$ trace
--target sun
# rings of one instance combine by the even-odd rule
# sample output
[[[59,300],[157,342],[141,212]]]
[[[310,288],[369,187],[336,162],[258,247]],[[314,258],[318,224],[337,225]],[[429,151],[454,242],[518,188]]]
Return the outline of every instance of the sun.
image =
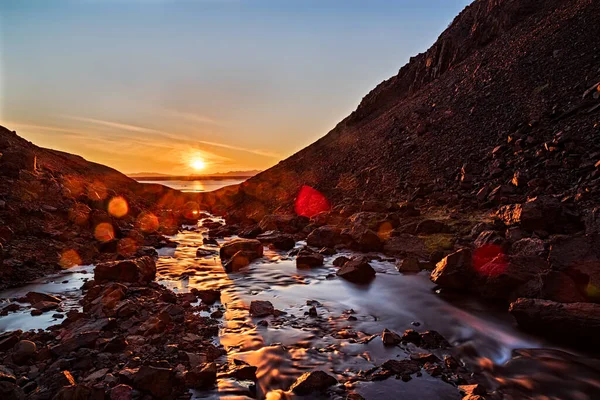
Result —
[[[196,171],[200,171],[206,168],[206,163],[202,158],[198,157],[197,157],[192,160],[191,159],[190,166]]]

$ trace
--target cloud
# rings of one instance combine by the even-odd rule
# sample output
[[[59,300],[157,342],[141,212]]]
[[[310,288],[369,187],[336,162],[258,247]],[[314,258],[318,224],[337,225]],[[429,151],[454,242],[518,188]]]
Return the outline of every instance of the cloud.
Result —
[[[216,120],[210,117],[193,113],[182,112],[175,110],[165,110],[165,114],[172,117],[184,119],[201,124],[208,125],[213,125],[222,126],[227,125],[225,122]]]

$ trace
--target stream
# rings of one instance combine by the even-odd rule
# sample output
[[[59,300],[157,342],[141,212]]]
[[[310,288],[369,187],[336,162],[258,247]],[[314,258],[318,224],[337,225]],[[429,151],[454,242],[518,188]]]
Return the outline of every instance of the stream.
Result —
[[[217,342],[225,346],[228,360],[237,359],[258,367],[256,387],[226,378],[219,379],[218,388],[209,392],[194,392],[194,399],[251,398],[281,399],[289,398],[288,388],[304,372],[320,369],[336,377],[365,398],[380,400],[404,398],[417,399],[461,399],[459,391],[452,385],[425,373],[406,382],[392,378],[378,382],[354,382],[358,372],[368,370],[390,359],[407,359],[410,350],[404,347],[385,347],[379,335],[386,328],[401,334],[407,329],[438,331],[454,346],[450,353],[487,377],[487,387],[508,386],[535,398],[594,399],[600,390],[600,368],[595,360],[585,359],[518,330],[511,316],[506,312],[468,297],[453,300],[436,293],[426,270],[413,276],[398,273],[394,261],[382,256],[371,264],[378,274],[368,286],[353,284],[337,277],[332,262],[337,256],[354,254],[345,251],[325,258],[324,267],[297,270],[294,257],[265,247],[265,256],[237,273],[225,273],[218,257],[196,258],[198,247],[217,249],[203,244],[207,229],[189,226],[171,239],[179,243],[177,247],[159,249],[157,281],[182,294],[193,288],[221,290],[221,302],[214,305],[210,311],[223,310],[222,327]],[[31,290],[62,296],[64,311],[78,307],[81,283],[93,277],[93,266],[80,266],[17,288],[0,292],[0,298],[14,300]],[[0,318],[0,332],[10,330],[44,329],[62,321],[53,311],[34,317],[24,308]],[[252,300],[269,300],[282,314],[276,317],[252,318],[247,308]],[[449,351],[434,350],[440,358]],[[318,315],[309,315],[309,309],[314,306]]]

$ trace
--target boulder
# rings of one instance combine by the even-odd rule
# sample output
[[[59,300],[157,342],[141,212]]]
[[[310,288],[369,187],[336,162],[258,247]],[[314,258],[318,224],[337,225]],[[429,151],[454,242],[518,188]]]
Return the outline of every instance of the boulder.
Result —
[[[513,243],[511,247],[511,253],[515,255],[523,256],[528,257],[536,257],[543,256],[547,253],[545,241],[537,238],[523,238]]]
[[[184,377],[185,383],[187,387],[198,389],[206,389],[211,387],[215,384],[217,377],[217,367],[215,363],[210,363],[203,365],[198,365],[194,367],[187,371]]]
[[[119,384],[111,389],[110,390],[109,392],[110,400],[131,400],[133,396],[132,395],[133,388],[131,386],[123,384]]]
[[[318,371],[307,372],[298,378],[295,383],[291,386],[289,390],[298,395],[308,395],[314,392],[323,392],[329,387],[337,384],[337,380],[323,371],[317,370]]]
[[[250,308],[250,312],[251,316],[256,317],[265,317],[274,313],[274,308],[272,303],[268,301],[256,300],[251,301]]]
[[[144,284],[154,280],[156,275],[156,265],[154,259],[148,256],[135,259],[103,263],[97,265],[94,271],[94,280],[97,282],[111,281],[137,283]]]
[[[353,247],[359,251],[364,252],[380,251],[383,247],[383,243],[377,233],[369,229],[351,230],[351,236],[354,242]]]
[[[482,232],[481,232],[475,240],[473,244],[477,247],[488,246],[496,246],[502,249],[507,249],[508,243],[504,236],[502,236],[499,232],[491,230],[487,230]]]
[[[351,259],[345,256],[339,256],[333,261],[333,265],[337,267],[341,267],[347,262]]]
[[[37,351],[37,347],[35,343],[31,341],[27,340],[21,340],[14,346],[13,351],[12,357],[13,361],[17,364],[25,364],[29,360],[34,357]]]
[[[383,342],[385,346],[395,346],[401,343],[402,338],[398,334],[387,329],[384,329],[381,336]]]
[[[461,249],[445,257],[441,261],[436,264],[436,268],[431,272],[431,280],[436,284],[443,288],[454,289],[464,289],[469,285],[474,275],[472,260],[472,254],[471,249]]]
[[[302,269],[311,268],[315,267],[322,266],[324,262],[324,256],[318,253],[306,250],[301,250],[298,254],[296,258],[296,263],[297,267]]]
[[[365,284],[371,282],[375,277],[376,273],[369,263],[369,261],[366,257],[360,256],[349,260],[335,273],[340,277],[354,283],[361,284]]]
[[[236,272],[245,267],[249,265],[254,259],[258,258],[256,253],[252,251],[247,251],[241,250],[237,252],[223,264],[223,266],[226,272]]]
[[[198,248],[196,252],[196,257],[202,258],[203,257],[209,257],[216,256],[217,252],[216,250],[200,248]]]
[[[294,248],[296,243],[294,237],[290,234],[284,234],[276,232],[271,231],[264,233],[262,233],[255,238],[264,244],[271,244],[273,248],[280,250],[290,250]]]
[[[414,257],[408,257],[401,260],[396,264],[396,267],[400,273],[417,273],[421,271],[420,263],[418,259]]]
[[[133,375],[133,386],[138,389],[158,398],[165,398],[170,397],[172,391],[175,383],[175,372],[170,368],[160,368],[151,366],[143,365]]]
[[[215,303],[220,300],[221,296],[221,290],[209,289],[201,290],[194,288],[190,291],[199,298],[204,304],[211,305]]]
[[[62,300],[56,297],[45,293],[33,292],[28,292],[25,296],[26,300],[31,304],[33,304],[41,302],[45,302],[60,303],[61,301]]]
[[[335,226],[328,225],[324,225],[315,229],[308,235],[307,239],[307,243],[309,246],[320,247],[334,247],[337,245],[342,244],[342,229]]]
[[[381,368],[394,374],[401,376],[411,375],[412,374],[417,373],[422,369],[418,362],[411,360],[388,360],[381,365]]]
[[[400,234],[397,236],[393,236],[384,242],[384,247],[383,249],[384,253],[392,255],[409,255],[427,258],[426,248],[424,240],[416,236],[408,234]]]
[[[571,215],[563,209],[561,202],[556,198],[545,196],[539,196],[524,203],[518,204],[506,205],[499,208],[496,217],[509,227],[517,225],[527,231],[536,231],[541,230],[551,232],[561,232],[565,230],[567,225],[579,225],[580,223],[575,216]]]
[[[580,340],[588,344],[596,343],[600,332],[600,304],[590,303],[559,303],[548,300],[520,298],[510,305],[509,311],[515,318],[520,326],[525,329],[537,332],[541,334],[557,338],[575,345]]]
[[[235,239],[231,241],[224,244],[220,249],[220,258],[223,260],[227,260],[233,257],[237,252],[242,251],[247,252],[247,254],[252,254],[251,258],[254,259],[259,258],[263,256],[263,244],[259,240],[253,239]]]

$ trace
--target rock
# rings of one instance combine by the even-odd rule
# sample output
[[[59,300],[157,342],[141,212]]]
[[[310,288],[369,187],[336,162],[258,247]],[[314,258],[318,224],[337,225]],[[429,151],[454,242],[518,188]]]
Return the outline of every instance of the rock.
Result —
[[[417,225],[416,230],[416,234],[426,234],[446,233],[450,231],[450,228],[444,223],[440,221],[432,220],[423,220]]]
[[[540,196],[530,200],[525,203],[508,205],[500,207],[496,215],[508,227],[517,225],[527,231],[533,231],[542,230],[550,232],[555,232],[564,231],[566,225],[571,224],[579,224],[580,222],[568,216],[559,200],[555,198],[546,196]]]
[[[263,232],[270,231],[279,231],[289,233],[296,233],[302,230],[309,222],[308,218],[291,214],[272,214],[264,216],[262,220],[259,222],[258,226]]]
[[[440,334],[437,331],[432,330],[420,333],[421,340],[420,347],[426,349],[443,349],[448,348],[451,346],[446,339]]]
[[[384,329],[381,336],[383,342],[385,346],[395,346],[401,343],[401,339],[402,340],[400,336],[394,332],[387,330],[389,329]]]
[[[138,371],[133,374],[133,386],[158,398],[166,398],[170,396],[175,382],[175,374],[171,368],[159,368],[145,365],[140,367]]]
[[[22,388],[21,388],[16,384],[12,382],[4,381],[0,381],[0,399],[5,400],[25,400],[26,396]]]
[[[421,368],[418,362],[411,360],[388,360],[381,365],[381,368],[390,372],[397,375],[401,376],[410,375],[419,372]]]
[[[274,308],[272,303],[268,301],[252,300],[250,306],[250,312],[251,316],[256,317],[263,317],[274,314]]]
[[[316,253],[311,251],[303,250],[296,256],[296,262],[297,268],[310,268],[317,267],[323,265],[324,261],[324,256],[318,253]]]
[[[190,291],[199,298],[200,298],[203,303],[208,305],[212,305],[221,299],[221,290],[209,289],[201,290],[194,288]]]
[[[345,256],[341,256],[339,257],[338,257],[333,261],[333,265],[337,267],[342,267],[346,262],[350,260],[351,259]]]
[[[459,385],[458,387],[459,391],[463,393],[465,395],[484,395],[488,392],[487,391],[482,385],[478,384],[473,384],[469,385]]]
[[[109,393],[110,399],[111,400],[132,400],[133,395],[132,392],[133,390],[131,386],[123,384],[120,384],[110,389]]]
[[[506,240],[499,232],[491,230],[487,230],[480,233],[474,242],[475,247],[491,246],[495,246],[501,249],[507,249],[508,243]]]
[[[527,296],[530,297],[537,297],[562,303],[571,303],[586,302],[587,300],[586,296],[582,294],[577,284],[570,276],[563,272],[557,271],[550,271],[541,277],[542,282],[542,286],[540,291],[536,293],[539,296]],[[587,290],[587,287],[582,288]]]
[[[273,248],[280,250],[290,250],[295,247],[295,241],[294,237],[290,234],[284,234],[270,231],[257,236],[256,238],[263,243],[270,243]]]
[[[377,233],[371,230],[367,229],[362,229],[358,231],[352,231],[350,236],[354,239],[353,247],[359,251],[364,252],[371,252],[380,251],[383,247],[383,243]]]
[[[258,258],[256,252],[248,251],[241,250],[237,252],[223,264],[223,266],[226,272],[236,272],[245,267],[249,265],[254,259]]]
[[[216,250],[198,248],[196,252],[196,257],[202,258],[203,257],[207,257],[216,256],[217,252]]]
[[[318,370],[316,371],[308,372],[299,377],[289,390],[299,395],[308,395],[314,392],[323,392],[329,387],[337,384],[337,380],[323,371]]]
[[[33,304],[43,302],[57,303],[57,304],[61,302],[61,299],[58,298],[54,296],[48,294],[35,292],[28,292],[25,297],[27,301],[31,304]]]
[[[68,354],[81,348],[94,348],[96,341],[100,336],[100,332],[97,330],[92,330],[74,334],[74,336],[67,337],[62,340],[58,345],[51,347],[51,352],[56,355],[63,356]]]
[[[52,302],[42,301],[32,305],[32,308],[44,312],[52,310],[58,308],[59,304]]]
[[[527,257],[535,257],[544,256],[546,252],[546,246],[544,241],[540,239],[536,238],[526,238],[515,241],[512,245],[511,250],[512,254]]]
[[[588,303],[560,303],[547,300],[521,298],[510,304],[509,311],[515,318],[520,326],[525,329],[562,340],[576,346],[580,343],[588,345],[596,342],[600,331],[600,304]]]
[[[337,245],[342,244],[342,230],[337,227],[329,225],[325,225],[317,228],[310,233],[307,238],[307,243],[309,246],[320,247],[331,247],[333,248]]]
[[[5,381],[14,383],[16,382],[16,378],[13,371],[2,365],[0,365],[0,381]]]
[[[407,258],[400,260],[396,265],[396,267],[400,273],[416,273],[420,272],[421,269],[420,264],[418,259],[414,257],[408,257]]]
[[[195,366],[185,374],[184,378],[186,386],[191,388],[200,389],[206,389],[211,387],[215,384],[217,376],[217,367],[215,363],[207,363],[209,364]]]
[[[220,249],[220,258],[223,260],[227,260],[233,257],[237,252],[241,251],[245,252],[251,259],[250,261],[263,256],[263,244],[259,240],[253,239],[235,239],[231,241],[224,244]]]
[[[449,255],[436,264],[436,268],[431,274],[431,280],[438,285],[444,288],[455,289],[463,289],[467,287],[473,278],[472,253],[470,249],[461,249],[456,252]]]
[[[354,258],[347,262],[337,271],[336,275],[351,282],[359,284],[364,284],[368,283],[374,279],[376,274],[375,270],[371,266],[367,258],[362,256]]]
[[[397,236],[393,236],[384,242],[384,253],[394,255],[410,255],[418,257],[426,257],[426,248],[424,240],[416,236],[408,234],[401,234]]]
[[[154,259],[147,256],[135,259],[103,263],[97,265],[94,271],[94,280],[98,282],[110,281],[146,284],[155,279],[156,273],[156,265]]]
[[[17,364],[25,364],[29,360],[34,357],[37,351],[37,347],[35,343],[31,341],[27,340],[21,340],[14,346],[13,351],[12,357],[13,361]]]

